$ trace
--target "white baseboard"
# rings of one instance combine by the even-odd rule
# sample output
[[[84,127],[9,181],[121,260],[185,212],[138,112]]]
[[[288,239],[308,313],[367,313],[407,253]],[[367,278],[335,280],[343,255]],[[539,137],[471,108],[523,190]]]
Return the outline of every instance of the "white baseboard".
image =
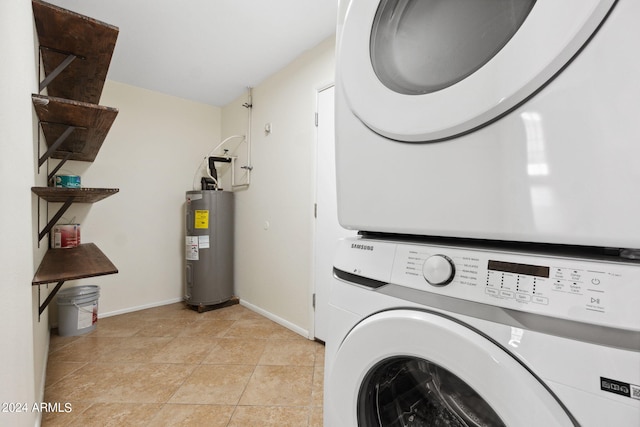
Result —
[[[133,312],[146,309],[157,307],[161,306],[175,303],[183,301],[183,298],[176,298],[174,299],[156,302],[139,306],[136,306],[104,313],[99,313],[99,318],[104,318]]]
[[[309,331],[302,328],[267,311],[240,298],[240,305],[244,306],[249,309],[269,319],[294,332],[306,338],[311,339],[309,335]]]
[[[284,327],[306,338],[310,339],[309,331],[298,326],[263,309],[240,298],[240,305],[241,305],[275,322]],[[151,308],[162,306],[183,301],[183,297],[174,299],[147,304],[139,306],[131,307],[125,309],[117,310],[99,314],[99,318],[104,318]]]

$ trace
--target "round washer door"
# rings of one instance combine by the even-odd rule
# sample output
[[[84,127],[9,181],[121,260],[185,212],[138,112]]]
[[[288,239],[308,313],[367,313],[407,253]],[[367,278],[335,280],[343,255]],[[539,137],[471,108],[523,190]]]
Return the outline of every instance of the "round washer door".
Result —
[[[458,322],[434,313],[414,310],[391,310],[376,314],[364,320],[351,330],[340,346],[326,379],[325,416],[329,425],[368,427],[423,426],[433,425],[474,426],[486,425],[499,426],[539,425],[574,426],[573,419],[547,388],[530,372],[503,349],[479,333]]]
[[[343,90],[351,111],[367,126],[376,132],[391,139],[412,142],[441,140],[465,133],[489,123],[518,105],[542,86],[566,65],[595,32],[616,0],[462,0],[453,2],[446,0],[351,0],[339,33],[337,57],[337,83]]]

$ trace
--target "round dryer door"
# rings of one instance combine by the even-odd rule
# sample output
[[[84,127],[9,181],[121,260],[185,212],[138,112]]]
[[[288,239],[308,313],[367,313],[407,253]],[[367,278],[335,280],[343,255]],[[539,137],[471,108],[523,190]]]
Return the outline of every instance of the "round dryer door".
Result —
[[[538,90],[566,65],[595,32],[616,0],[351,0],[338,34],[337,83],[343,90],[352,111],[364,124],[379,134],[395,140],[419,142],[447,139],[486,125],[517,106]]]
[[[461,323],[434,313],[415,310],[391,310],[370,316],[352,329],[340,346],[326,379],[325,416],[330,425],[369,427],[434,426],[518,426],[522,425],[559,426],[573,426],[577,424],[551,391],[515,358],[489,339]]]

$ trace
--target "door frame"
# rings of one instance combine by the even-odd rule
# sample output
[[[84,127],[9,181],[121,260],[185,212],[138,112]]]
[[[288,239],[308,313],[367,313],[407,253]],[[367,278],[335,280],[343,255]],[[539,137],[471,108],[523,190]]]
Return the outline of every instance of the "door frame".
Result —
[[[311,307],[310,314],[310,323],[309,338],[325,341],[327,337],[323,337],[322,327],[318,328],[316,315],[319,304],[328,303],[328,289],[326,289],[326,298],[318,298],[318,290],[317,269],[318,271],[317,258],[320,249],[318,244],[320,240],[318,229],[318,223],[317,212],[319,188],[321,184],[318,178],[319,164],[320,159],[319,152],[320,145],[319,134],[319,115],[320,99],[321,93],[335,87],[334,82],[329,82],[316,87],[316,128],[314,158],[313,166],[314,168],[314,195],[312,245],[312,254],[310,280],[309,303]],[[342,229],[345,236],[355,232]],[[320,330],[320,336],[316,333]],[[335,193],[335,186],[332,191]],[[332,114],[335,114],[333,109]]]

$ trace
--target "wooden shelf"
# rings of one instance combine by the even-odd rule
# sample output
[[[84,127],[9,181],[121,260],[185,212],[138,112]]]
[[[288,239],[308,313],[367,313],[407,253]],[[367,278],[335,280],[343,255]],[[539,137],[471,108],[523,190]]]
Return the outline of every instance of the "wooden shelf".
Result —
[[[119,192],[119,189],[93,188],[71,188],[49,187],[32,187],[32,192],[33,192],[43,199],[49,202],[66,203],[70,197],[72,199],[71,203],[93,203],[101,200]]]
[[[32,100],[44,134],[47,144],[52,151],[45,156],[60,159],[86,161],[90,162],[94,161],[110,128],[119,112],[116,108],[107,107],[60,98],[32,94]],[[64,136],[62,142],[54,145],[69,128],[75,128],[71,133]]]
[[[48,182],[67,160],[94,161],[118,113],[117,109],[98,105],[119,31],[116,27],[39,0],[32,0],[32,7],[39,41],[41,62],[45,77],[40,83],[40,93],[46,88],[48,96],[33,94],[32,100],[48,149],[38,160],[38,167],[42,166],[50,157],[62,160],[49,173]],[[94,244],[90,243],[71,248],[48,250],[36,272],[31,285],[38,285],[38,298],[40,302],[40,285],[57,282],[55,287],[39,307],[39,314],[43,313],[65,281],[118,273],[117,269],[105,255]],[[39,235],[40,242],[73,203],[93,203],[117,193],[119,189],[32,187],[32,192],[48,202],[63,203]],[[40,209],[38,209],[38,223],[40,223]]]
[[[48,202],[59,203],[64,203],[51,218],[45,227],[39,234],[39,241],[43,239],[50,231],[55,224],[73,203],[94,203],[119,192],[119,189],[87,188],[76,188],[36,187],[32,187],[32,191],[40,197]]]
[[[86,243],[73,248],[67,248],[49,249],[45,255],[33,279],[32,285],[38,285],[55,282],[79,279],[91,277],[118,273],[117,269],[114,265],[94,243]]]
[[[49,95],[69,99],[98,104],[106,78],[119,31],[117,27],[38,0],[33,0],[32,5],[45,75],[49,76],[59,71],[58,75],[46,85]],[[76,57],[62,70],[57,69],[70,55]]]

